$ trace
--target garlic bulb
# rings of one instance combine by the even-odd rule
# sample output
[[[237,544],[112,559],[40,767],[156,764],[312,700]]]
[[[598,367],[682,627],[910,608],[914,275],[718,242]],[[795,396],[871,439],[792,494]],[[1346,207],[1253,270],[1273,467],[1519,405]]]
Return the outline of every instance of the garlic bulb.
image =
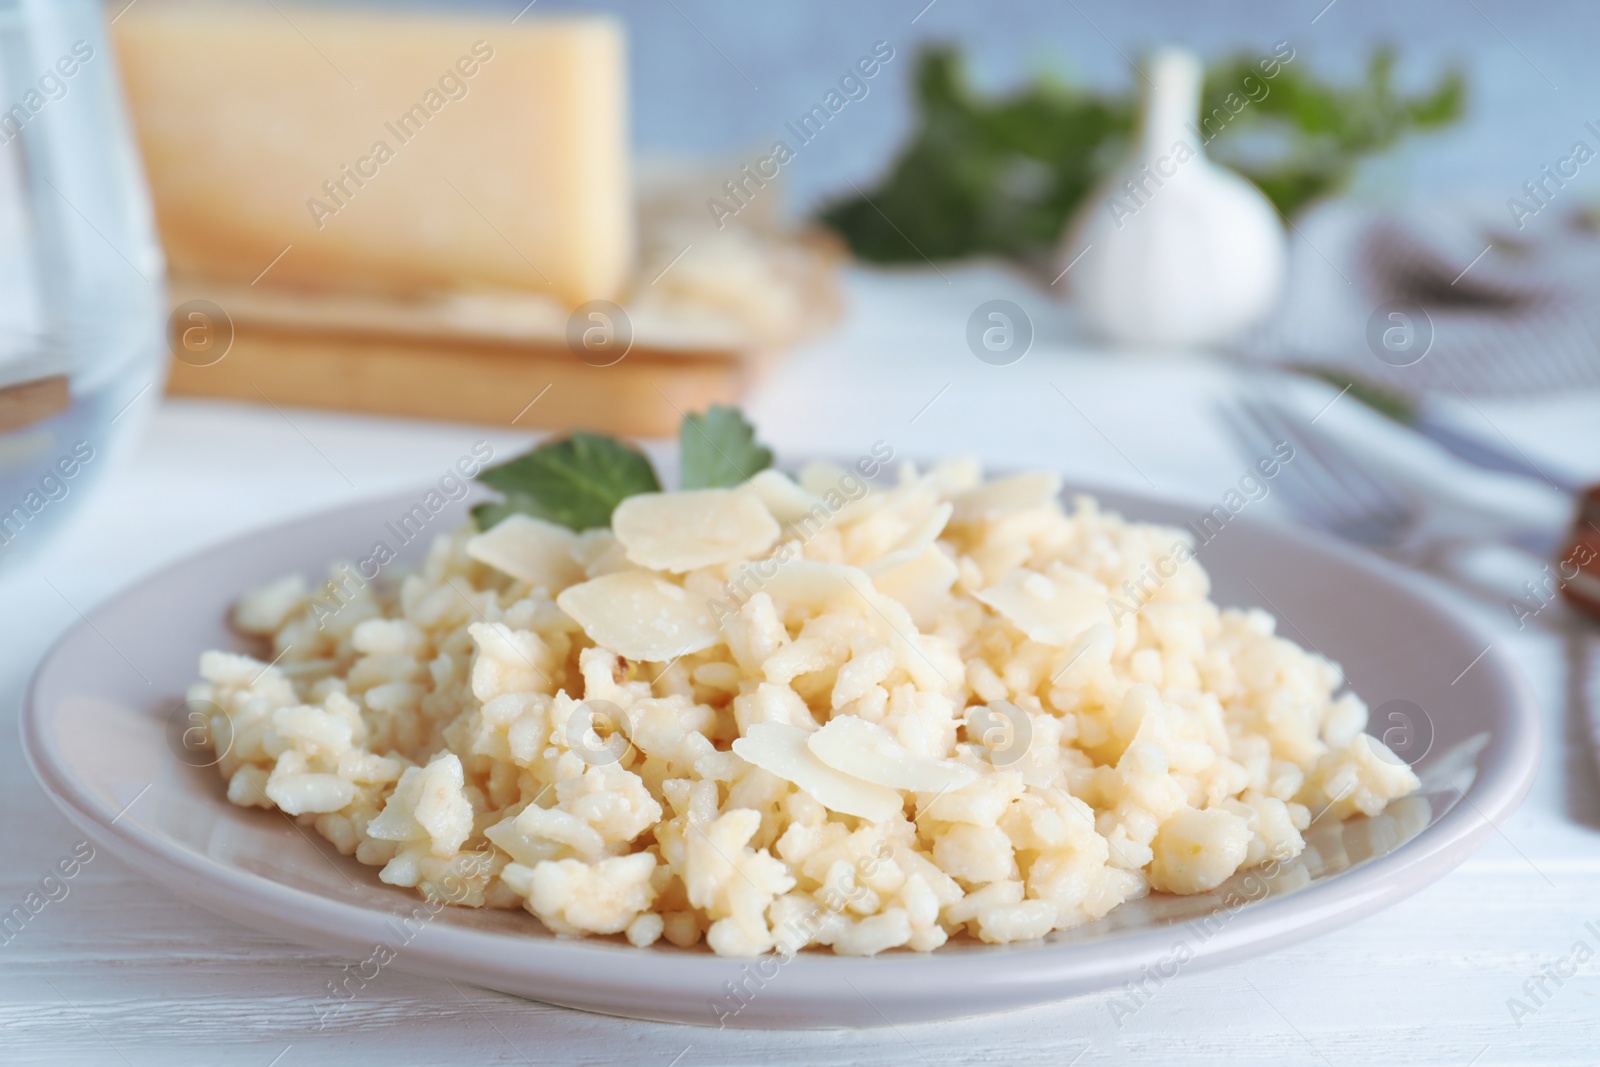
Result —
[[[1207,345],[1230,339],[1270,310],[1281,288],[1286,260],[1285,238],[1275,208],[1251,183],[1206,159],[1196,124],[1204,69],[1196,55],[1181,49],[1163,49],[1153,54],[1141,127],[1132,159],[1086,202],[1059,249],[1058,271],[1071,266],[1070,287],[1093,331],[1115,341],[1140,344]]]

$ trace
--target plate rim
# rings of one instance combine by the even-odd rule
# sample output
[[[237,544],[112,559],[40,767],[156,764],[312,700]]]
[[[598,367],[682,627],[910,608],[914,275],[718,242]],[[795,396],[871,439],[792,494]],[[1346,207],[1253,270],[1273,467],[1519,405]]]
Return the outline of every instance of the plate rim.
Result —
[[[1308,939],[1405,899],[1459,867],[1516,810],[1533,785],[1544,744],[1542,723],[1530,682],[1479,623],[1453,614],[1425,577],[1312,531],[1250,515],[1234,520],[1297,541],[1373,573],[1426,603],[1445,625],[1491,646],[1477,666],[1491,669],[1504,694],[1505,741],[1479,753],[1477,776],[1450,810],[1394,850],[1292,894],[1240,906],[1226,926],[1198,946],[1183,967],[1195,970]],[[246,530],[173,560],[99,601],[53,641],[30,677],[19,712],[22,747],[31,772],[58,809],[85,835],[156,884],[220,916],[327,952],[356,951],[386,938],[385,925],[403,914],[365,907],[285,884],[193,851],[111,809],[70,768],[45,729],[39,689],[73,640],[92,630],[95,619],[202,561],[228,555],[280,532],[415,500],[416,490],[367,498]],[[834,1007],[850,1018],[848,1025],[894,1025],[882,1012],[850,1012],[836,985],[870,967],[875,989],[892,993],[895,1008],[919,999],[938,1003],[937,1011],[894,1011],[895,1021],[950,1018],[1025,1008],[1111,987],[1168,955],[1184,924],[1166,924],[1084,942],[983,945],[962,953],[887,953],[866,959],[807,952],[786,962],[779,992],[756,998],[726,1025],[786,1028],[841,1024],[794,1018]],[[396,969],[490,986],[543,1002],[641,1019],[714,1025],[712,1012],[649,1008],[668,978],[652,974],[659,966],[671,968],[676,983],[716,989],[757,960],[687,950],[653,953],[600,939],[508,938],[502,933],[429,922],[392,962]],[[1062,488],[1063,499],[1087,492],[1122,514],[1128,504],[1181,507],[1184,501],[1074,480]],[[976,992],[965,1010],[950,1008],[957,966],[961,991]],[[556,987],[527,993],[530,978]]]

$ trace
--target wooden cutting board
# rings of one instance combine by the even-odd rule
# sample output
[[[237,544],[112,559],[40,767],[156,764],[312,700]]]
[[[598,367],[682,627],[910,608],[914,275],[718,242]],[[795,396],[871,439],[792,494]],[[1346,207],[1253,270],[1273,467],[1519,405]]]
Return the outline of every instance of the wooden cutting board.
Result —
[[[372,295],[285,291],[174,278],[168,341],[173,358],[167,391],[173,395],[218,397],[251,402],[534,428],[581,428],[637,436],[674,435],[683,413],[737,400],[799,335],[757,342],[717,324],[684,325],[638,315],[637,336],[619,360],[579,353],[565,310],[530,300],[466,297],[419,301]],[[808,334],[835,320],[839,309],[834,274],[837,251],[821,245],[792,283],[803,296]]]
[[[590,367],[561,347],[538,351],[523,347],[405,342],[383,338],[364,339],[266,329],[253,325],[240,328],[228,356],[212,366],[196,367],[174,359],[168,389],[172,395],[209,396],[285,406],[313,407],[464,422],[550,428],[582,427],[615,434],[655,436],[674,434],[683,412],[704,410],[709,404],[735,401],[748,387],[760,361],[756,354],[698,353],[665,355],[634,351],[617,366]]]

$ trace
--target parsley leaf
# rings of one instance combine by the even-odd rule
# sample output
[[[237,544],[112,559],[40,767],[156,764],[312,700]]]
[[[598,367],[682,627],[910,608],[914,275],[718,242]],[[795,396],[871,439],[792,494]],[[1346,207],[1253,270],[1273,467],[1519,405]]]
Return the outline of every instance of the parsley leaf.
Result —
[[[526,514],[579,531],[609,525],[616,506],[627,497],[662,489],[649,459],[633,446],[604,435],[578,431],[479,473],[476,479],[499,491],[504,499],[479,505],[472,510],[479,528],[486,530],[511,514]],[[755,430],[736,407],[714,404],[705,414],[686,415],[680,427],[681,488],[736,487],[773,463],[773,452],[755,441]]]
[[[820,220],[843,237],[857,257],[872,262],[921,262],[922,254],[936,261],[986,253],[1021,259],[1049,253],[1070,214],[1101,176],[1119,161],[1137,118],[1133,93],[1103,94],[1046,76],[1001,99],[979,96],[966,80],[960,55],[954,47],[932,44],[920,53],[911,80],[918,122],[883,178],[864,193],[855,192],[824,207]]]
[[[1383,46],[1370,55],[1365,78],[1345,87],[1323,81],[1301,65],[1284,65],[1275,79],[1263,80],[1247,56],[1212,65],[1207,74],[1201,114],[1224,116],[1235,110],[1224,103],[1226,97],[1250,86],[1266,95],[1250,102],[1216,136],[1207,126],[1208,151],[1216,162],[1234,169],[1258,186],[1287,218],[1316,201],[1339,192],[1350,183],[1362,158],[1388,150],[1410,133],[1445,128],[1463,115],[1466,91],[1464,75],[1448,69],[1431,88],[1411,97],[1396,89],[1394,73],[1398,57],[1394,50]]]
[[[680,427],[680,451],[681,489],[691,489],[739,486],[773,463],[773,452],[755,441],[754,428],[736,407],[714,404],[704,415],[692,414],[686,415]]]
[[[523,513],[580,531],[610,525],[613,509],[628,496],[660,490],[660,483],[648,458],[637,449],[607,436],[578,431],[479,473],[477,479],[505,494],[504,501],[482,504],[472,510],[479,527],[486,530],[510,514]]]

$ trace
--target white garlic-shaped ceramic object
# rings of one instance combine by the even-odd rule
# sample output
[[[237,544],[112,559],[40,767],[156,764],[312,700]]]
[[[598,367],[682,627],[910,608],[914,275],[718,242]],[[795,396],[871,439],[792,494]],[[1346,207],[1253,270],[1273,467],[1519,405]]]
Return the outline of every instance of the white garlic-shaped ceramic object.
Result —
[[[1198,124],[1203,68],[1198,56],[1179,48],[1155,51],[1148,68],[1148,89],[1132,156],[1109,181],[1090,196],[1065,234],[1057,264],[1091,331],[1113,341],[1150,346],[1206,346],[1229,340],[1270,311],[1281,289],[1285,268],[1287,242],[1275,208],[1253,184],[1206,159]]]

